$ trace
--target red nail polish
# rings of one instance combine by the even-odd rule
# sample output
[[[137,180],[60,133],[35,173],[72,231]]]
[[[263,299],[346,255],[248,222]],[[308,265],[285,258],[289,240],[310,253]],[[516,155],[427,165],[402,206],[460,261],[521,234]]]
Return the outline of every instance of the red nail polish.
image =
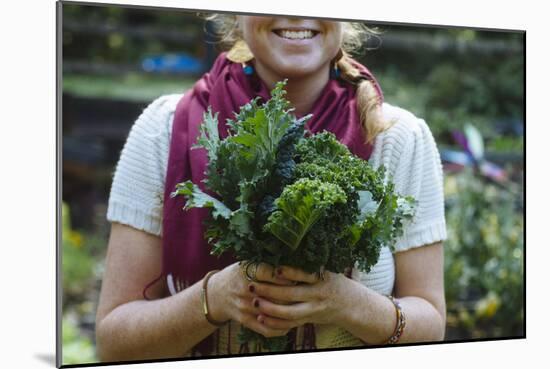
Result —
[[[283,268],[277,268],[277,275],[281,276],[283,272],[282,269]]]
[[[255,289],[256,288],[252,285],[249,285],[249,291],[252,293],[254,293]]]
[[[258,308],[260,304],[258,300],[255,300],[254,303],[254,307]]]

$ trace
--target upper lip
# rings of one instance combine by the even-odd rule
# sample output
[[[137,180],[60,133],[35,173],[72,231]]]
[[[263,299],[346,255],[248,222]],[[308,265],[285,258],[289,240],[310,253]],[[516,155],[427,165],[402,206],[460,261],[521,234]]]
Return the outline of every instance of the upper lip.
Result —
[[[287,27],[281,27],[273,28],[273,31],[281,31],[285,30],[298,32],[301,31],[307,31],[320,32],[320,31],[314,28],[304,27],[289,26]]]

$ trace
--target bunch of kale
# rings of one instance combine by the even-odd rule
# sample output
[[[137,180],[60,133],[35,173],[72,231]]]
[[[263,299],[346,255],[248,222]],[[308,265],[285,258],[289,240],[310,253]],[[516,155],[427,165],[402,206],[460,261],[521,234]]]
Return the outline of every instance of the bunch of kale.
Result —
[[[185,209],[196,207],[210,207],[212,216],[205,235],[212,246],[212,254],[218,255],[229,251],[238,259],[297,267],[311,273],[323,269],[339,273],[355,265],[366,272],[376,263],[383,245],[393,246],[402,233],[404,223],[414,216],[415,200],[411,197],[402,197],[395,193],[393,184],[386,177],[384,167],[375,169],[366,161],[355,156],[329,132],[306,136],[304,127],[311,114],[297,120],[284,97],[284,82],[279,82],[271,93],[271,99],[260,106],[257,98],[242,107],[235,119],[227,121],[229,134],[223,141],[219,136],[217,116],[209,110],[205,113],[196,147],[206,148],[209,160],[205,184],[217,197],[211,197],[190,181],[178,184],[172,196],[185,195],[187,200]],[[267,349],[276,347],[275,340],[258,337]],[[244,337],[253,338],[249,331]]]

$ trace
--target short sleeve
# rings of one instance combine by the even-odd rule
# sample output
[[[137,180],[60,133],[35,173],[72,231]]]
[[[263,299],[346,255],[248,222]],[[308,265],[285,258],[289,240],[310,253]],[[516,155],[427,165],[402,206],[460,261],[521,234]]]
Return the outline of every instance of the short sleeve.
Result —
[[[393,123],[391,128],[377,136],[371,161],[374,166],[384,165],[388,171],[388,175],[395,185],[395,190],[402,195],[412,195],[417,201],[416,213],[412,222],[405,227],[403,236],[398,239],[394,251],[398,252],[425,245],[445,240],[447,236],[444,209],[443,178],[441,159],[432,134],[426,122],[407,111],[384,103],[384,117]]]
[[[148,106],[137,119],[132,127],[122,151],[114,173],[108,205],[107,216],[108,221],[121,223],[157,236],[161,235],[162,215],[162,206],[172,124],[175,108],[182,95],[176,95],[161,96]]]

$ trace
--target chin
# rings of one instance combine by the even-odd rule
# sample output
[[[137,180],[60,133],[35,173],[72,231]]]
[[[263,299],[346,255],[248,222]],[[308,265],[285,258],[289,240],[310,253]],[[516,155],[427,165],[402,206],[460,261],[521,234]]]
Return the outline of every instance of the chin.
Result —
[[[279,76],[284,76],[281,78],[292,78],[296,79],[314,76],[322,76],[325,69],[328,76],[328,67],[321,65],[308,65],[302,61],[303,62],[298,61],[294,62],[294,63],[276,68],[276,71]]]

